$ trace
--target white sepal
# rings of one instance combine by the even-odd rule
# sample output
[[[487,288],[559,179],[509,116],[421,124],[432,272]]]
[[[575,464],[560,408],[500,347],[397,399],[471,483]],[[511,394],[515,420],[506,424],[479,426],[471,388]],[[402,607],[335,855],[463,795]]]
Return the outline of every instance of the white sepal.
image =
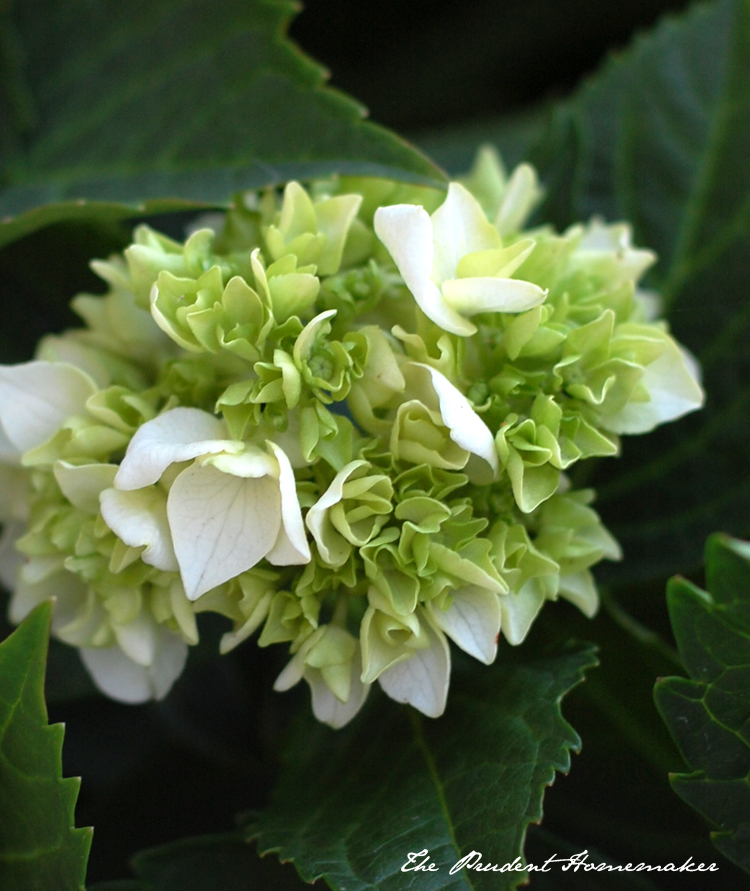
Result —
[[[470,460],[466,470],[472,482],[479,485],[490,483],[499,476],[499,461],[493,435],[489,428],[474,410],[468,400],[447,378],[434,368],[420,363],[409,363],[415,367],[425,369],[429,372],[432,386],[438,401],[440,414],[453,442],[481,460],[477,461]]]
[[[26,559],[15,547],[15,542],[26,532],[26,524],[18,520],[9,520],[4,523],[2,533],[0,533],[0,583],[12,592],[16,585],[18,574]]]
[[[135,618],[125,624],[111,623],[119,646],[126,656],[141,666],[148,667],[154,663],[158,644],[158,635],[159,627],[150,614],[141,609]]]
[[[381,673],[378,680],[385,693],[397,702],[408,703],[428,717],[439,717],[444,711],[446,703],[450,676],[450,651],[444,634],[438,629],[434,629],[428,619],[421,624],[431,644],[425,649],[415,650],[414,655],[407,659],[394,664]]]
[[[545,602],[545,595],[537,580],[532,578],[525,583],[518,592],[511,592],[500,597],[500,603],[502,619],[501,626],[503,635],[510,644],[515,646],[523,642],[530,628]]]
[[[469,586],[452,592],[453,602],[447,610],[435,608],[429,610],[435,624],[441,629],[464,651],[478,660],[488,665],[492,663],[496,657],[501,621],[500,597],[493,592],[474,586]]]
[[[73,465],[64,461],[57,461],[53,469],[55,477],[63,494],[72,505],[91,514],[97,514],[99,510],[99,497],[102,492],[112,486],[118,467],[111,464],[99,464]]]
[[[547,294],[538,285],[520,279],[485,277],[451,279],[442,284],[443,297],[451,307],[461,314],[470,315],[486,312],[502,312],[519,313],[543,303]]]
[[[175,571],[179,568],[172,541],[166,510],[166,493],[155,487],[150,487],[141,490],[121,491],[113,488],[107,489],[101,493],[100,500],[101,514],[106,524],[126,545],[136,548],[146,546],[140,558],[147,564],[164,571]]]
[[[351,661],[351,675],[349,695],[347,700],[344,704],[334,694],[324,680],[319,671],[305,671],[304,677],[311,689],[313,713],[318,720],[329,725],[334,729],[339,729],[352,720],[362,707],[369,693],[371,685],[362,683],[360,676],[362,670],[360,653],[358,649]]]
[[[649,393],[649,401],[633,401],[626,404],[617,414],[603,417],[602,423],[607,429],[619,434],[639,434],[649,432],[659,425],[679,418],[702,407],[706,397],[698,381],[699,367],[694,357],[682,349],[669,337],[665,350],[656,360],[645,366],[640,383]]]
[[[432,223],[424,208],[411,205],[396,205],[377,209],[374,218],[375,233],[389,251],[406,285],[423,313],[444,330],[467,337],[477,331],[476,327],[457,312],[443,299],[440,289],[431,278],[434,254]]]
[[[558,594],[575,605],[589,618],[593,618],[597,613],[599,605],[599,597],[595,582],[589,570],[582,570],[576,573],[560,576]]]
[[[84,413],[87,399],[98,390],[89,376],[79,369],[71,365],[44,361],[33,361],[17,365],[0,366],[0,422],[10,443],[22,454],[47,442],[69,417]]]
[[[226,451],[236,452],[242,449],[243,444],[226,438],[227,432],[221,419],[199,409],[179,407],[171,410],[143,424],[137,431],[131,441],[115,478],[115,487],[122,490],[138,489],[156,483],[170,464],[189,460],[199,456]]]
[[[81,647],[80,651],[81,657],[97,687],[106,695],[118,701],[133,704],[142,703],[154,698],[159,699],[164,698],[183,669],[187,658],[187,646],[179,635],[159,626],[157,646],[153,663],[148,667],[140,665],[131,659],[117,646],[102,648]]]
[[[276,459],[279,469],[278,484],[281,502],[281,524],[275,543],[265,557],[274,565],[296,565],[309,563],[311,556],[296,490],[296,483],[292,466],[285,452],[270,439],[266,444]]]
[[[459,276],[459,264],[465,256],[502,249],[502,242],[499,233],[488,220],[476,199],[462,185],[451,183],[444,203],[430,217],[423,208],[410,205],[397,205],[378,208],[374,217],[375,232],[388,250],[404,281],[423,313],[444,331],[466,337],[475,334],[478,328],[466,317],[481,312],[520,312],[540,304],[545,299],[546,293],[535,284],[508,278],[515,266],[510,265],[507,272],[500,270],[496,277]]]
[[[281,500],[277,481],[269,477],[243,478],[224,473],[210,465],[194,464],[179,474],[171,487],[167,503],[167,513],[174,547],[186,595],[193,602],[201,595],[256,565],[272,548],[278,536],[281,523]]]
[[[450,183],[445,202],[431,216],[434,246],[434,256],[432,272],[433,280],[440,285],[447,280],[454,277],[458,264],[465,255],[481,251],[497,249],[501,247],[501,240],[497,232],[487,219],[480,205],[467,189],[457,183]]]

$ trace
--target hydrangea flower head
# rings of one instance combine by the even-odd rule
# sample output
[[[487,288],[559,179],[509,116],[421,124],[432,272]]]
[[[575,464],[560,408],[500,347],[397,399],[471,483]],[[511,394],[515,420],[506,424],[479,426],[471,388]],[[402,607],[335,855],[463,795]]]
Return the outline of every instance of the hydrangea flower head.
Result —
[[[502,645],[520,646],[544,604],[563,598],[591,617],[599,604],[592,566],[622,555],[592,506],[595,492],[573,489],[566,474],[577,462],[619,454],[622,435],[643,433],[701,407],[697,363],[653,314],[653,302],[638,285],[655,255],[633,245],[629,226],[593,220],[557,234],[551,228],[522,229],[542,193],[535,171],[526,164],[507,175],[495,152],[484,149],[470,177],[441,193],[373,180],[335,179],[239,197],[224,218],[201,221],[181,243],[140,225],[124,254],[91,264],[110,289],[104,296],[78,295],[72,304],[84,325],[43,339],[33,362],[0,367],[1,580],[11,590],[10,619],[17,623],[40,601],[54,595],[53,634],[77,649],[96,684],[107,695],[130,703],[166,696],[199,638],[201,613],[218,613],[226,624],[219,652],[255,645],[288,647],[289,661],[274,685],[280,692],[303,680],[311,687],[313,714],[335,728],[353,720],[376,682],[390,698],[436,718],[447,706],[453,646],[488,665]]]

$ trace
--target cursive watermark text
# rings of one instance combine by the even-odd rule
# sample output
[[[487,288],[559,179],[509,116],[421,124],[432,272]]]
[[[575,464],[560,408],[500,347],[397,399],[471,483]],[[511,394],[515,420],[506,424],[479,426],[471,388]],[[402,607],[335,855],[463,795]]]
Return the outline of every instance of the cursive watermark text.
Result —
[[[485,862],[480,852],[472,851],[454,863],[448,871],[452,875],[465,869],[480,872],[551,872],[554,864],[564,872],[572,871],[595,872],[672,872],[685,873],[718,871],[719,867],[715,864],[694,863],[691,855],[681,866],[671,862],[664,864],[629,863],[625,864],[611,864],[604,862],[597,863],[589,859],[589,851],[585,850],[569,857],[559,857],[555,854],[548,858],[543,864],[523,863],[519,856],[511,863],[497,864]],[[408,853],[406,861],[401,867],[401,872],[437,872],[440,868],[432,859],[427,848],[420,851]]]

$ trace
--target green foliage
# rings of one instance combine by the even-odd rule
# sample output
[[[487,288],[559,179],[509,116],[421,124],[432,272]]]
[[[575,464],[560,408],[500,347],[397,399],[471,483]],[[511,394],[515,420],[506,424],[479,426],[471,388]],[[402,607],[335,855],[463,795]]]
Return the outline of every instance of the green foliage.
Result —
[[[6,361],[26,358],[36,337],[27,321],[52,299],[61,303],[91,283],[67,283],[85,260],[122,247],[121,235],[85,224],[168,210],[224,204],[232,190],[349,169],[436,180],[437,171],[383,131],[357,120],[356,104],[323,87],[321,72],[281,36],[292,5],[233,0],[220,11],[202,0],[129,4],[125,14],[113,4],[51,1],[43,17],[19,0],[0,9],[0,182],[0,214],[21,214],[0,227],[0,244],[18,239],[0,254],[4,323],[0,343]],[[549,197],[541,215],[562,227],[595,214],[634,221],[636,243],[660,252],[650,283],[664,294],[674,334],[696,353],[705,371],[706,410],[642,439],[626,441],[623,458],[573,483],[594,485],[605,521],[624,545],[626,560],[608,574],[622,585],[697,566],[702,542],[715,527],[743,535],[750,524],[750,479],[746,473],[750,391],[748,268],[750,253],[750,7],[745,0],[722,0],[659,26],[558,109],[534,160],[543,171]],[[520,650],[515,661],[455,678],[449,710],[438,722],[426,721],[378,701],[350,727],[336,734],[301,718],[270,807],[254,824],[262,848],[294,859],[304,877],[323,875],[336,888],[448,887],[503,887],[497,874],[447,876],[449,865],[473,848],[499,864],[521,854],[527,824],[540,818],[542,791],[580,742],[559,714],[558,701],[592,658],[582,649],[541,663]],[[566,713],[586,744],[575,771],[545,799],[545,832],[525,848],[528,861],[600,847],[609,863],[632,855],[655,863],[698,852],[696,838],[665,782],[675,755],[645,693],[657,672],[673,671],[604,616],[593,624],[562,619],[559,626],[601,643],[603,668],[566,704]],[[747,719],[748,659],[726,651],[737,640],[747,649],[748,620],[734,598],[747,584],[747,561],[737,546],[716,542],[707,595],[683,581],[669,588],[676,633],[694,680],[669,679],[660,685],[657,699],[694,774],[673,780],[677,793],[720,826],[716,846],[738,863],[747,863],[747,738],[738,727]],[[271,856],[258,861],[252,848],[233,835],[191,839],[136,855],[134,880],[92,886],[92,891],[175,891],[194,887],[281,888],[300,886],[296,876],[279,879]],[[510,163],[521,159],[542,128],[542,115],[532,114],[519,126],[469,131],[423,144],[461,173],[481,136],[498,139]],[[286,706],[247,693],[258,663],[232,689],[264,736],[260,771],[270,771]],[[164,778],[124,818],[139,821],[150,797],[181,803],[179,783],[196,784],[180,760],[181,779]],[[599,876],[533,876],[532,888],[609,888]],[[434,875],[398,873],[407,853],[427,847],[442,870]],[[246,780],[246,749],[230,765],[250,804],[263,805],[262,782]],[[69,684],[64,652],[55,651],[61,668],[58,701],[86,694],[85,678]],[[56,887],[38,862],[17,887]],[[0,838],[20,825],[1,811],[7,786],[0,761]],[[174,697],[153,709],[171,734]],[[701,733],[717,744],[718,759],[706,758]],[[0,649],[0,690],[11,680]],[[722,887],[732,886],[732,866],[721,864]],[[203,721],[196,746],[214,746]],[[663,887],[658,879],[634,879],[633,887]],[[72,830],[75,845],[88,847],[86,830]],[[267,687],[275,672],[266,664],[260,674]],[[131,715],[135,726],[145,726],[144,711]],[[38,818],[32,848],[47,824]],[[195,684],[181,694],[194,703]]]
[[[67,219],[111,219],[197,206],[224,204],[233,192],[338,171],[403,178],[439,184],[443,176],[432,163],[393,134],[363,119],[364,109],[348,97],[324,87],[325,71],[286,39],[285,32],[296,5],[282,0],[234,0],[222,4],[220,16],[208,0],[138,0],[127,5],[47,0],[43,10],[18,2],[0,18],[0,35],[5,53],[0,109],[6,122],[0,141],[0,245],[40,227]]]
[[[656,704],[692,773],[671,775],[672,786],[680,797],[720,828],[711,835],[717,849],[750,873],[750,544],[717,535],[709,539],[706,550],[706,582],[709,594],[682,578],[671,580],[667,594],[672,625],[682,659],[691,678],[671,677],[659,680],[655,688]]]
[[[540,215],[561,227],[594,214],[633,222],[636,243],[654,248],[661,257],[650,282],[663,296],[674,335],[700,359],[709,396],[705,410],[642,440],[626,442],[623,460],[585,480],[597,488],[601,513],[627,556],[622,566],[609,568],[607,577],[622,580],[654,578],[698,565],[705,536],[719,527],[738,535],[747,530],[750,513],[750,479],[747,474],[747,443],[750,432],[750,356],[746,347],[750,324],[746,266],[750,257],[750,84],[750,5],[744,0],[723,0],[717,3],[697,6],[684,18],[669,20],[615,59],[556,114],[547,137],[534,156],[548,187],[548,199]]]
[[[140,879],[98,883],[89,887],[89,891],[205,891],[211,887],[225,891],[299,891],[310,886],[302,883],[291,866],[281,866],[274,857],[259,858],[254,848],[237,833],[191,838],[138,853],[132,860],[132,868]]]
[[[412,880],[432,889],[467,887],[486,889],[516,888],[524,873],[449,873],[450,866],[473,850],[482,852],[483,861],[503,865],[521,856],[527,825],[541,820],[543,789],[553,781],[556,770],[568,772],[571,751],[580,748],[580,739],[560,713],[561,697],[582,679],[584,670],[596,662],[591,646],[572,645],[550,657],[502,662],[480,672],[469,671],[455,679],[446,715],[436,721],[425,721],[415,712],[380,702],[350,728],[335,734],[307,719],[299,722],[285,757],[273,802],[248,829],[262,851],[277,850],[282,860],[293,860],[306,882],[323,876],[332,888],[349,891],[402,889],[408,875],[399,872],[409,853],[427,849],[439,872],[412,874]]]
[[[61,779],[62,724],[48,726],[43,691],[51,608],[48,602],[36,609],[18,629],[0,645],[0,875],[3,891],[46,891],[53,888],[68,891],[82,890],[92,833],[92,829],[74,829],[74,809],[80,783],[78,779]]]

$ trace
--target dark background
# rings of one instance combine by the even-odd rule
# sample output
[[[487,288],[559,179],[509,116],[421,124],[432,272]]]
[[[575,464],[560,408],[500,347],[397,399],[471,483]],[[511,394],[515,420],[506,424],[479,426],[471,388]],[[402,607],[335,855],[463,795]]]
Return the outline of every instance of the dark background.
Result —
[[[531,104],[562,96],[599,65],[607,52],[625,46],[637,31],[650,27],[663,13],[686,8],[687,0],[461,0],[308,0],[302,13],[294,20],[289,33],[307,53],[326,65],[332,73],[331,84],[357,98],[369,108],[372,120],[401,132],[415,133],[451,124],[467,122],[519,111]]]

